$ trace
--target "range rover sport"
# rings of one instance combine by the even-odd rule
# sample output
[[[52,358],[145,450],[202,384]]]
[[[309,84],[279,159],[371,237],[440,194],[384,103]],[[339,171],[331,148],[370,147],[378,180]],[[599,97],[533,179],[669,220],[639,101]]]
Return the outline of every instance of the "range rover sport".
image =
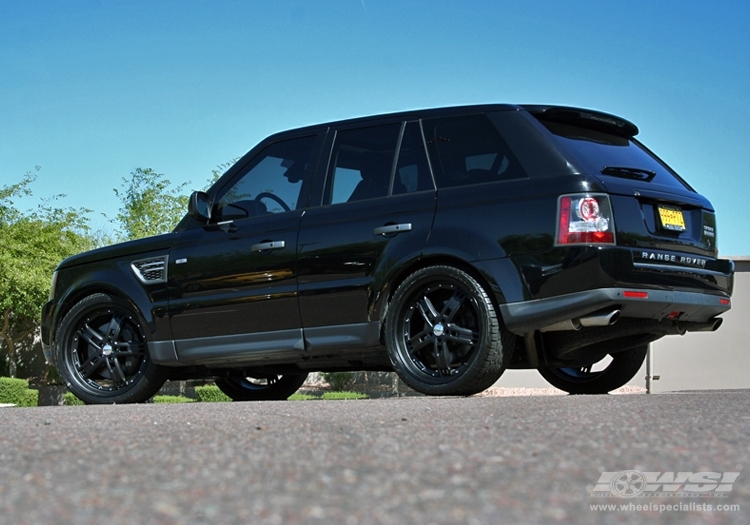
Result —
[[[295,392],[311,371],[395,370],[405,383],[423,394],[468,396],[486,390],[508,368],[537,369],[553,386],[578,394],[606,393],[627,383],[641,367],[649,343],[666,335],[716,330],[730,305],[734,263],[718,258],[716,220],[712,204],[635,138],[639,129],[626,119],[592,110],[547,106],[488,105],[424,110],[322,124],[271,135],[246,154],[207,191],[191,194],[188,212],[172,233],[102,248],[63,260],[54,274],[51,298],[42,311],[42,338],[46,361],[57,366],[69,389],[87,403],[144,402],[154,395],[167,379],[210,378],[234,400],[284,399]]]

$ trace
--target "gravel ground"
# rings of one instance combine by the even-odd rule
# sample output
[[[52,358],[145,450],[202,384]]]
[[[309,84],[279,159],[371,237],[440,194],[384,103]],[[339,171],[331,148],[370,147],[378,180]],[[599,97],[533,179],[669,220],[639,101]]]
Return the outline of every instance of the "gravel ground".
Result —
[[[0,443],[0,522],[12,524],[246,524],[442,524],[631,523],[744,524],[749,522],[750,484],[745,478],[750,462],[748,391],[681,394],[600,396],[525,396],[450,398],[411,397],[354,401],[332,401],[14,408],[3,410]],[[603,471],[617,472],[631,469],[643,471],[733,471],[742,473],[725,502],[741,506],[738,512],[592,511],[590,505],[603,502],[590,494]],[[641,500],[637,503],[672,503],[676,500]],[[605,503],[628,503],[633,501],[610,497]]]
[[[553,387],[543,388],[531,388],[519,387],[515,388],[503,387],[492,387],[477,395],[480,397],[494,397],[517,396],[559,395],[567,395],[567,393],[559,389]],[[644,394],[648,391],[643,387],[626,385],[610,393],[614,395],[625,394]]]

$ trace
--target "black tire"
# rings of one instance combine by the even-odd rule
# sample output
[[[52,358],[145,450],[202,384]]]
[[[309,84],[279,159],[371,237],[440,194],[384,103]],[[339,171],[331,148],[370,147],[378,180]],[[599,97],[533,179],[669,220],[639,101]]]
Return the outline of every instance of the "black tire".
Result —
[[[495,306],[483,287],[468,273],[450,266],[432,266],[417,271],[408,277],[396,290],[390,303],[386,317],[385,339],[391,363],[401,379],[414,390],[429,395],[473,395],[486,389],[497,381],[505,369],[515,348],[516,336],[505,329],[497,315]]]
[[[58,366],[62,377],[70,391],[87,404],[137,403],[147,401],[162,387],[167,377],[166,369],[153,363],[149,356],[146,332],[138,315],[126,301],[118,297],[104,294],[94,294],[80,301],[69,310],[58,328],[56,342]]]
[[[593,363],[587,366],[571,368],[543,368],[539,369],[540,374],[552,385],[571,394],[605,394],[624,385],[633,378],[641,367],[647,354],[648,345],[643,345],[632,349],[612,354],[612,361],[602,370],[592,372]]]
[[[297,391],[307,378],[308,373],[296,374],[274,375],[251,377],[232,377],[217,379],[215,383],[220,390],[234,401],[282,400],[286,399]]]

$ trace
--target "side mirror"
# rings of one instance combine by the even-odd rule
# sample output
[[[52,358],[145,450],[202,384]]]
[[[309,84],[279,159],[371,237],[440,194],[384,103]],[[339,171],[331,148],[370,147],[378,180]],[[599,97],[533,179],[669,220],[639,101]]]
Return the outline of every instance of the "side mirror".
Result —
[[[202,220],[208,222],[211,218],[211,204],[209,195],[205,192],[195,191],[190,196],[188,208],[188,214],[192,217],[198,220]]]

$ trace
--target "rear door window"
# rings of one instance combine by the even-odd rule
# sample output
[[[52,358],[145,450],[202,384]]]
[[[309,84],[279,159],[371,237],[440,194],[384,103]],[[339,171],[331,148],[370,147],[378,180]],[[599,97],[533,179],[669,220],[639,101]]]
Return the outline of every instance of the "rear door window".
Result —
[[[384,125],[339,131],[336,136],[329,175],[328,195],[325,204],[333,204],[385,197],[389,194],[394,159],[402,123]]]
[[[393,183],[392,194],[397,195],[407,193],[412,193],[417,191],[434,190],[434,185],[424,147],[424,143],[419,121],[407,122],[402,138]]]

